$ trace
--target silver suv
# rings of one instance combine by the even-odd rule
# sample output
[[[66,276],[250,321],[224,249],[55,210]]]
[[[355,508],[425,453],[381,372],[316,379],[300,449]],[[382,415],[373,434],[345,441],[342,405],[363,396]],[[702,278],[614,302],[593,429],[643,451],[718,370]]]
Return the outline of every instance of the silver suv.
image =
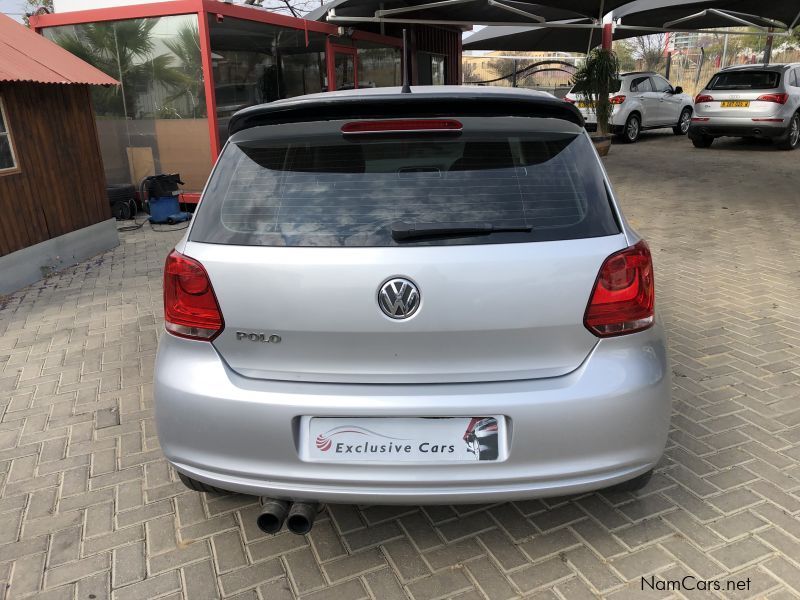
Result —
[[[670,378],[663,331],[655,313],[653,269],[649,246],[625,223],[577,108],[538,91],[431,86],[404,93],[392,87],[313,95],[245,109],[232,117],[231,136],[214,169],[187,235],[166,260],[164,282],[166,334],[161,335],[155,373],[156,420],[163,453],[193,490],[231,490],[263,497],[259,526],[272,533],[285,522],[297,534],[309,530],[319,503],[472,503],[575,493],[624,483],[627,490],[643,486],[664,450],[670,418]]]
[[[726,68],[714,75],[708,84],[695,98],[695,111],[689,131],[689,136],[696,148],[708,148],[716,137],[726,136],[770,138],[782,149],[791,150],[797,147],[800,142],[800,64],[772,64],[768,65],[749,65]]]
[[[684,135],[688,132],[692,111],[692,100],[680,86],[675,87],[662,76],[652,72],[631,72],[619,75],[610,94],[610,101],[613,107],[611,123],[613,132],[621,136],[622,140],[631,143],[637,140],[643,130],[670,127],[676,135]],[[587,128],[592,129],[596,128],[596,116],[592,99],[574,86],[566,96],[565,100],[577,106],[587,123]]]

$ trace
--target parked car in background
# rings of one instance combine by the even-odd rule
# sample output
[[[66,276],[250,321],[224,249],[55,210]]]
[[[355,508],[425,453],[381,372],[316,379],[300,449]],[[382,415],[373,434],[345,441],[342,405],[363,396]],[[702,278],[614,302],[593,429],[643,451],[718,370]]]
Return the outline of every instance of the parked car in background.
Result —
[[[792,64],[746,65],[726,68],[715,74],[707,85],[695,98],[694,113],[688,134],[695,147],[708,148],[717,137],[730,136],[772,139],[780,149],[793,150],[800,144],[800,63]]]
[[[577,109],[547,93],[497,88],[423,86],[405,94],[393,87],[310,95],[245,109],[231,118],[231,136],[214,169],[186,236],[166,260],[164,280],[166,334],[161,336],[155,370],[156,419],[162,450],[189,488],[231,490],[263,497],[259,526],[272,533],[286,521],[291,532],[306,533],[319,503],[421,504],[486,502],[577,493],[620,484],[630,491],[646,484],[665,447],[670,418],[670,376],[663,329],[655,311],[653,268],[649,247],[624,219]]]
[[[610,95],[610,101],[613,107],[612,120],[612,131],[617,134],[625,141],[631,143],[637,140],[643,130],[671,127],[676,135],[685,135],[689,129],[692,113],[692,98],[683,92],[681,86],[675,87],[662,76],[652,72],[631,72],[620,75]],[[593,100],[576,86],[566,95],[565,100],[577,106],[586,121],[587,129],[593,130],[596,125],[596,117],[593,105]]]

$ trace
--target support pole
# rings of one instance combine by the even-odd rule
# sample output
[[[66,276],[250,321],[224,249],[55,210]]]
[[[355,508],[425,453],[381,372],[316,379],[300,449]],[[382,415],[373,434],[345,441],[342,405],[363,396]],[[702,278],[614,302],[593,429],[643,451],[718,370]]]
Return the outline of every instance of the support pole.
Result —
[[[604,23],[602,33],[602,50],[612,50],[613,33],[612,28],[612,23]]]
[[[667,55],[666,59],[665,72],[665,77],[668,81],[670,77],[671,66],[672,56],[672,52],[668,52]]]
[[[770,26],[768,35],[766,41],[763,58],[763,63],[766,65],[770,63],[773,44],[773,28]]]
[[[197,14],[201,61],[209,132],[211,161],[213,166],[221,150],[219,134],[217,108],[211,46],[210,39],[209,13],[202,9]]]
[[[726,63],[728,44],[728,36],[727,32],[724,36],[724,41],[722,58],[720,67],[725,69]]]

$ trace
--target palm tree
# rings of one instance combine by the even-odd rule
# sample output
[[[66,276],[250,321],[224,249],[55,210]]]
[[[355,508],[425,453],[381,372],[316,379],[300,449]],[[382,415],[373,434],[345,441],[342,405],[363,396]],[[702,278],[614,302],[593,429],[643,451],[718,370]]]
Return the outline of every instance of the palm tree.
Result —
[[[135,19],[106,23],[93,23],[77,26],[73,32],[57,35],[54,41],[75,55],[121,82],[120,86],[98,89],[94,97],[97,114],[116,115],[132,118],[137,116],[139,95],[156,81],[172,89],[179,89],[186,84],[186,76],[172,65],[174,57],[169,54],[152,55],[153,47],[151,32],[158,19]]]
[[[174,39],[165,41],[166,45],[180,62],[180,66],[176,68],[182,76],[183,84],[177,92],[167,99],[171,102],[182,97],[187,97],[192,107],[191,117],[194,118],[206,116],[206,109],[203,80],[203,73],[198,29],[195,23],[187,23],[179,28]]]

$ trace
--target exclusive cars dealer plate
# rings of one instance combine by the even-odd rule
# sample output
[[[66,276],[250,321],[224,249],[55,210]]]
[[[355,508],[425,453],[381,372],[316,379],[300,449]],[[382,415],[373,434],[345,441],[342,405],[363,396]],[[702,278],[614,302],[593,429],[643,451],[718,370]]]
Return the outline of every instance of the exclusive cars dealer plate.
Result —
[[[301,430],[307,433],[302,452],[304,460],[345,462],[356,461],[387,462],[463,462],[492,461],[505,458],[505,422],[502,416],[477,416],[470,417],[414,418],[328,418],[302,417]]]

